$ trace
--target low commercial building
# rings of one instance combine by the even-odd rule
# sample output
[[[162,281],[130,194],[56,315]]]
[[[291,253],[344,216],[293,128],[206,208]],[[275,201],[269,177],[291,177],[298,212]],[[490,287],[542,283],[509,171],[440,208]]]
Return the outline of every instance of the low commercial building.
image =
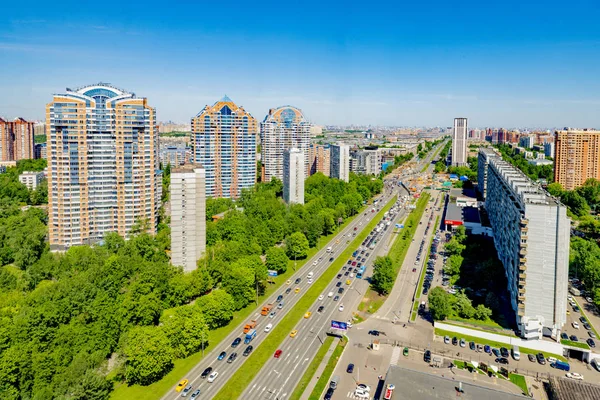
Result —
[[[548,394],[549,400],[596,400],[600,399],[600,386],[592,383],[579,381],[551,375],[549,381]],[[590,371],[590,374],[595,374],[595,371]]]
[[[35,171],[25,171],[19,175],[19,181],[26,186],[31,190],[35,190],[44,178],[44,173]]]

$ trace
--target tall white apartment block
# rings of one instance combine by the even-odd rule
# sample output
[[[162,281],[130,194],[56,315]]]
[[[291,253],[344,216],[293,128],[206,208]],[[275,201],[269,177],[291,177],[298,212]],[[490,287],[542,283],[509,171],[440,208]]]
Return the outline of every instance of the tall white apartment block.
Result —
[[[19,175],[19,181],[26,186],[31,190],[35,190],[44,178],[44,173],[42,172],[29,171],[25,171]]]
[[[543,327],[551,328],[557,336],[566,321],[566,312],[570,234],[570,221],[567,215],[567,208],[538,186],[519,170],[499,157],[490,157],[488,161],[487,182],[485,205],[492,228],[495,246],[500,260],[504,265],[511,305],[517,317],[517,321],[522,337],[529,339],[541,338]]]
[[[289,204],[292,203],[304,204],[304,183],[306,176],[304,161],[305,161],[304,153],[301,150],[294,148],[284,151],[283,158],[283,197],[285,202]]]
[[[519,145],[522,147],[530,149],[535,145],[535,136],[531,135],[526,135],[528,136],[523,136],[519,138]]]
[[[477,189],[481,196],[481,198],[485,200],[487,192],[487,180],[488,166],[490,158],[499,156],[492,148],[487,147],[483,147],[479,149],[478,158],[478,182]]]
[[[173,169],[171,175],[171,237],[172,265],[183,266],[185,272],[197,269],[197,260],[201,258],[206,249],[206,170],[196,165],[185,165],[185,166]]]
[[[452,141],[452,166],[465,166],[467,163],[467,130],[468,132],[467,118],[455,118],[454,123]]]
[[[349,146],[347,145],[342,144],[338,145],[332,145],[330,148],[330,177],[339,179],[344,181],[349,182],[350,155]]]
[[[310,175],[309,154],[309,150],[312,125],[306,120],[301,110],[291,106],[283,106],[278,108],[269,110],[269,113],[260,125],[262,174],[262,182],[270,182],[273,177],[283,180],[283,157],[284,151],[293,148],[299,149],[304,154],[304,167],[306,176]]]

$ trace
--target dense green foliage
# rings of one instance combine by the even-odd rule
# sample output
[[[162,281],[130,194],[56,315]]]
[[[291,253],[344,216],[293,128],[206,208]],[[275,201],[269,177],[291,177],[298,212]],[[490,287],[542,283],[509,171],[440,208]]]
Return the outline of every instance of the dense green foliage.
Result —
[[[374,271],[371,282],[373,288],[379,295],[386,295],[390,293],[393,287],[395,280],[396,272],[392,264],[392,259],[388,256],[383,257],[377,257],[373,265]]]
[[[515,150],[506,144],[502,144],[497,146],[497,147],[501,154],[503,159],[518,168],[530,178],[535,181],[540,179],[544,179],[549,183],[553,182],[554,178],[553,169],[553,165],[549,165],[537,166],[529,163],[523,154],[516,154]]]
[[[458,177],[465,176],[471,181],[477,181],[477,175],[478,171],[477,167],[478,163],[478,157],[468,157],[467,162],[468,166],[459,166],[461,167],[452,166],[448,167],[448,173],[458,175]]]
[[[414,158],[414,154],[412,153],[405,153],[407,154],[399,155],[394,157],[394,163],[391,165],[387,166],[386,170],[382,172],[383,175],[388,174],[395,170],[396,169],[400,166]]]
[[[434,169],[434,173],[442,173],[446,171],[446,162],[447,156],[452,144],[452,141],[448,141],[444,147],[440,152],[439,155],[439,159],[436,163]]]

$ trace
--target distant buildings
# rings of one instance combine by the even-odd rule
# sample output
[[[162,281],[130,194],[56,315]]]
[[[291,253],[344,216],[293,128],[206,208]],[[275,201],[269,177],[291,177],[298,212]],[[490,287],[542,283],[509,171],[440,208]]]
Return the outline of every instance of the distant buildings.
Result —
[[[35,145],[34,149],[35,153],[35,158],[38,159],[47,159],[47,144],[45,143],[39,143]]]
[[[302,112],[297,108],[290,106],[284,106],[275,109],[271,109],[260,126],[261,147],[262,177],[262,182],[270,182],[273,177],[283,180],[283,157],[284,151],[293,148],[300,150],[305,157],[304,162],[305,176],[308,176],[310,170],[309,159],[309,149],[312,125],[306,120]]]
[[[530,149],[535,145],[535,136],[531,135],[526,135],[528,136],[521,136],[519,139],[519,145],[522,147]]]
[[[349,182],[349,165],[350,161],[349,146],[341,144],[342,145],[332,145],[330,148],[330,176],[344,181]]]
[[[149,233],[155,233],[162,192],[162,180],[158,159],[158,134],[156,130],[156,110],[148,105],[146,98],[138,98],[133,94],[104,83],[100,83],[54,95],[54,100],[46,106],[46,120],[48,132],[48,172],[49,240],[51,250],[66,250],[71,246],[101,242],[107,232],[116,232],[125,238],[136,224],[146,220]]]
[[[256,157],[257,123],[255,119],[241,107],[237,105],[226,96],[211,106],[207,106],[192,119],[192,139],[194,146],[194,162],[203,166],[206,172],[206,196],[216,198],[238,198],[244,188],[252,188],[256,181]]]
[[[182,167],[174,168],[171,173],[171,190],[170,194],[171,220],[171,264],[183,267],[185,271],[191,271],[196,269],[198,261],[206,250],[206,193],[205,170],[199,166],[189,164]]]
[[[22,118],[17,118],[13,121],[6,121],[0,117],[0,161],[16,161],[24,159],[31,159],[35,158],[34,143],[34,123],[26,121]]]
[[[322,173],[326,176],[330,176],[330,145],[321,145],[312,143],[309,147],[309,175],[312,175],[318,172]]]
[[[468,128],[467,123],[467,118],[454,118],[454,124],[452,138],[452,166],[465,166],[467,163],[467,132]]]
[[[544,155],[547,157],[555,158],[555,146],[554,142],[547,142],[543,144],[544,151]]]
[[[285,202],[289,204],[291,203],[304,204],[304,182],[306,178],[305,169],[305,158],[303,152],[295,148],[284,151],[283,158],[283,197]]]
[[[555,155],[554,176],[555,182],[560,183],[563,188],[567,190],[572,190],[583,185],[588,178],[593,178],[600,179],[600,131],[592,130],[576,130],[568,129],[555,132]]]
[[[164,167],[169,163],[172,167],[176,167],[184,164],[189,156],[187,154],[188,148],[185,147],[169,146],[167,147],[161,147],[159,153],[160,162]]]
[[[366,147],[365,149],[361,149],[350,152],[350,166],[349,164],[350,171],[358,174],[375,175],[380,175],[382,168],[382,158],[381,151],[376,147]]]
[[[44,172],[29,171],[25,171],[19,175],[19,181],[26,186],[31,190],[35,190],[44,178]]]
[[[488,157],[487,179],[485,205],[489,218],[499,259],[504,265],[511,305],[517,316],[517,322],[521,335],[527,339],[541,338],[543,326],[552,329],[557,336],[566,321],[566,312],[570,233],[570,221],[566,213],[566,207],[535,184],[519,170],[499,157]]]

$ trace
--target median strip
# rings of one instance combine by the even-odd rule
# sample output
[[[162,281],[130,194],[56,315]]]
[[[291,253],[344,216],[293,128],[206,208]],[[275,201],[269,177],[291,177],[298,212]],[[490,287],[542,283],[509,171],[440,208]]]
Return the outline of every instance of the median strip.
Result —
[[[269,339],[262,342],[247,359],[243,366],[236,371],[225,386],[216,394],[215,399],[221,399],[226,400],[239,398],[266,362],[275,352],[297,323],[302,319],[305,312],[316,300],[357,248],[377,224],[381,221],[383,214],[391,208],[396,200],[396,195],[376,215],[354,239],[349,245],[336,259],[324,273],[317,279],[296,304],[283,318],[269,334]]]
[[[335,337],[328,336],[315,356],[299,382],[289,398],[289,400],[299,400],[306,389],[312,378],[316,372],[320,364],[324,358],[332,343]]]
[[[319,400],[321,397],[321,395],[329,383],[330,382],[330,378],[345,347],[347,343],[347,338],[345,337],[342,339],[340,339],[338,344],[334,350],[331,357],[328,362],[315,387],[309,396],[309,400]]]
[[[422,293],[422,290],[426,273],[426,268],[422,268],[422,269],[417,289],[417,294],[413,306],[413,312],[412,310],[410,321],[413,322],[415,321],[418,314],[419,301],[422,296],[418,293]],[[428,249],[430,255],[433,241],[435,235],[433,234],[430,240]],[[439,221],[439,214],[436,218],[436,222],[434,226],[434,231],[438,225]]]

